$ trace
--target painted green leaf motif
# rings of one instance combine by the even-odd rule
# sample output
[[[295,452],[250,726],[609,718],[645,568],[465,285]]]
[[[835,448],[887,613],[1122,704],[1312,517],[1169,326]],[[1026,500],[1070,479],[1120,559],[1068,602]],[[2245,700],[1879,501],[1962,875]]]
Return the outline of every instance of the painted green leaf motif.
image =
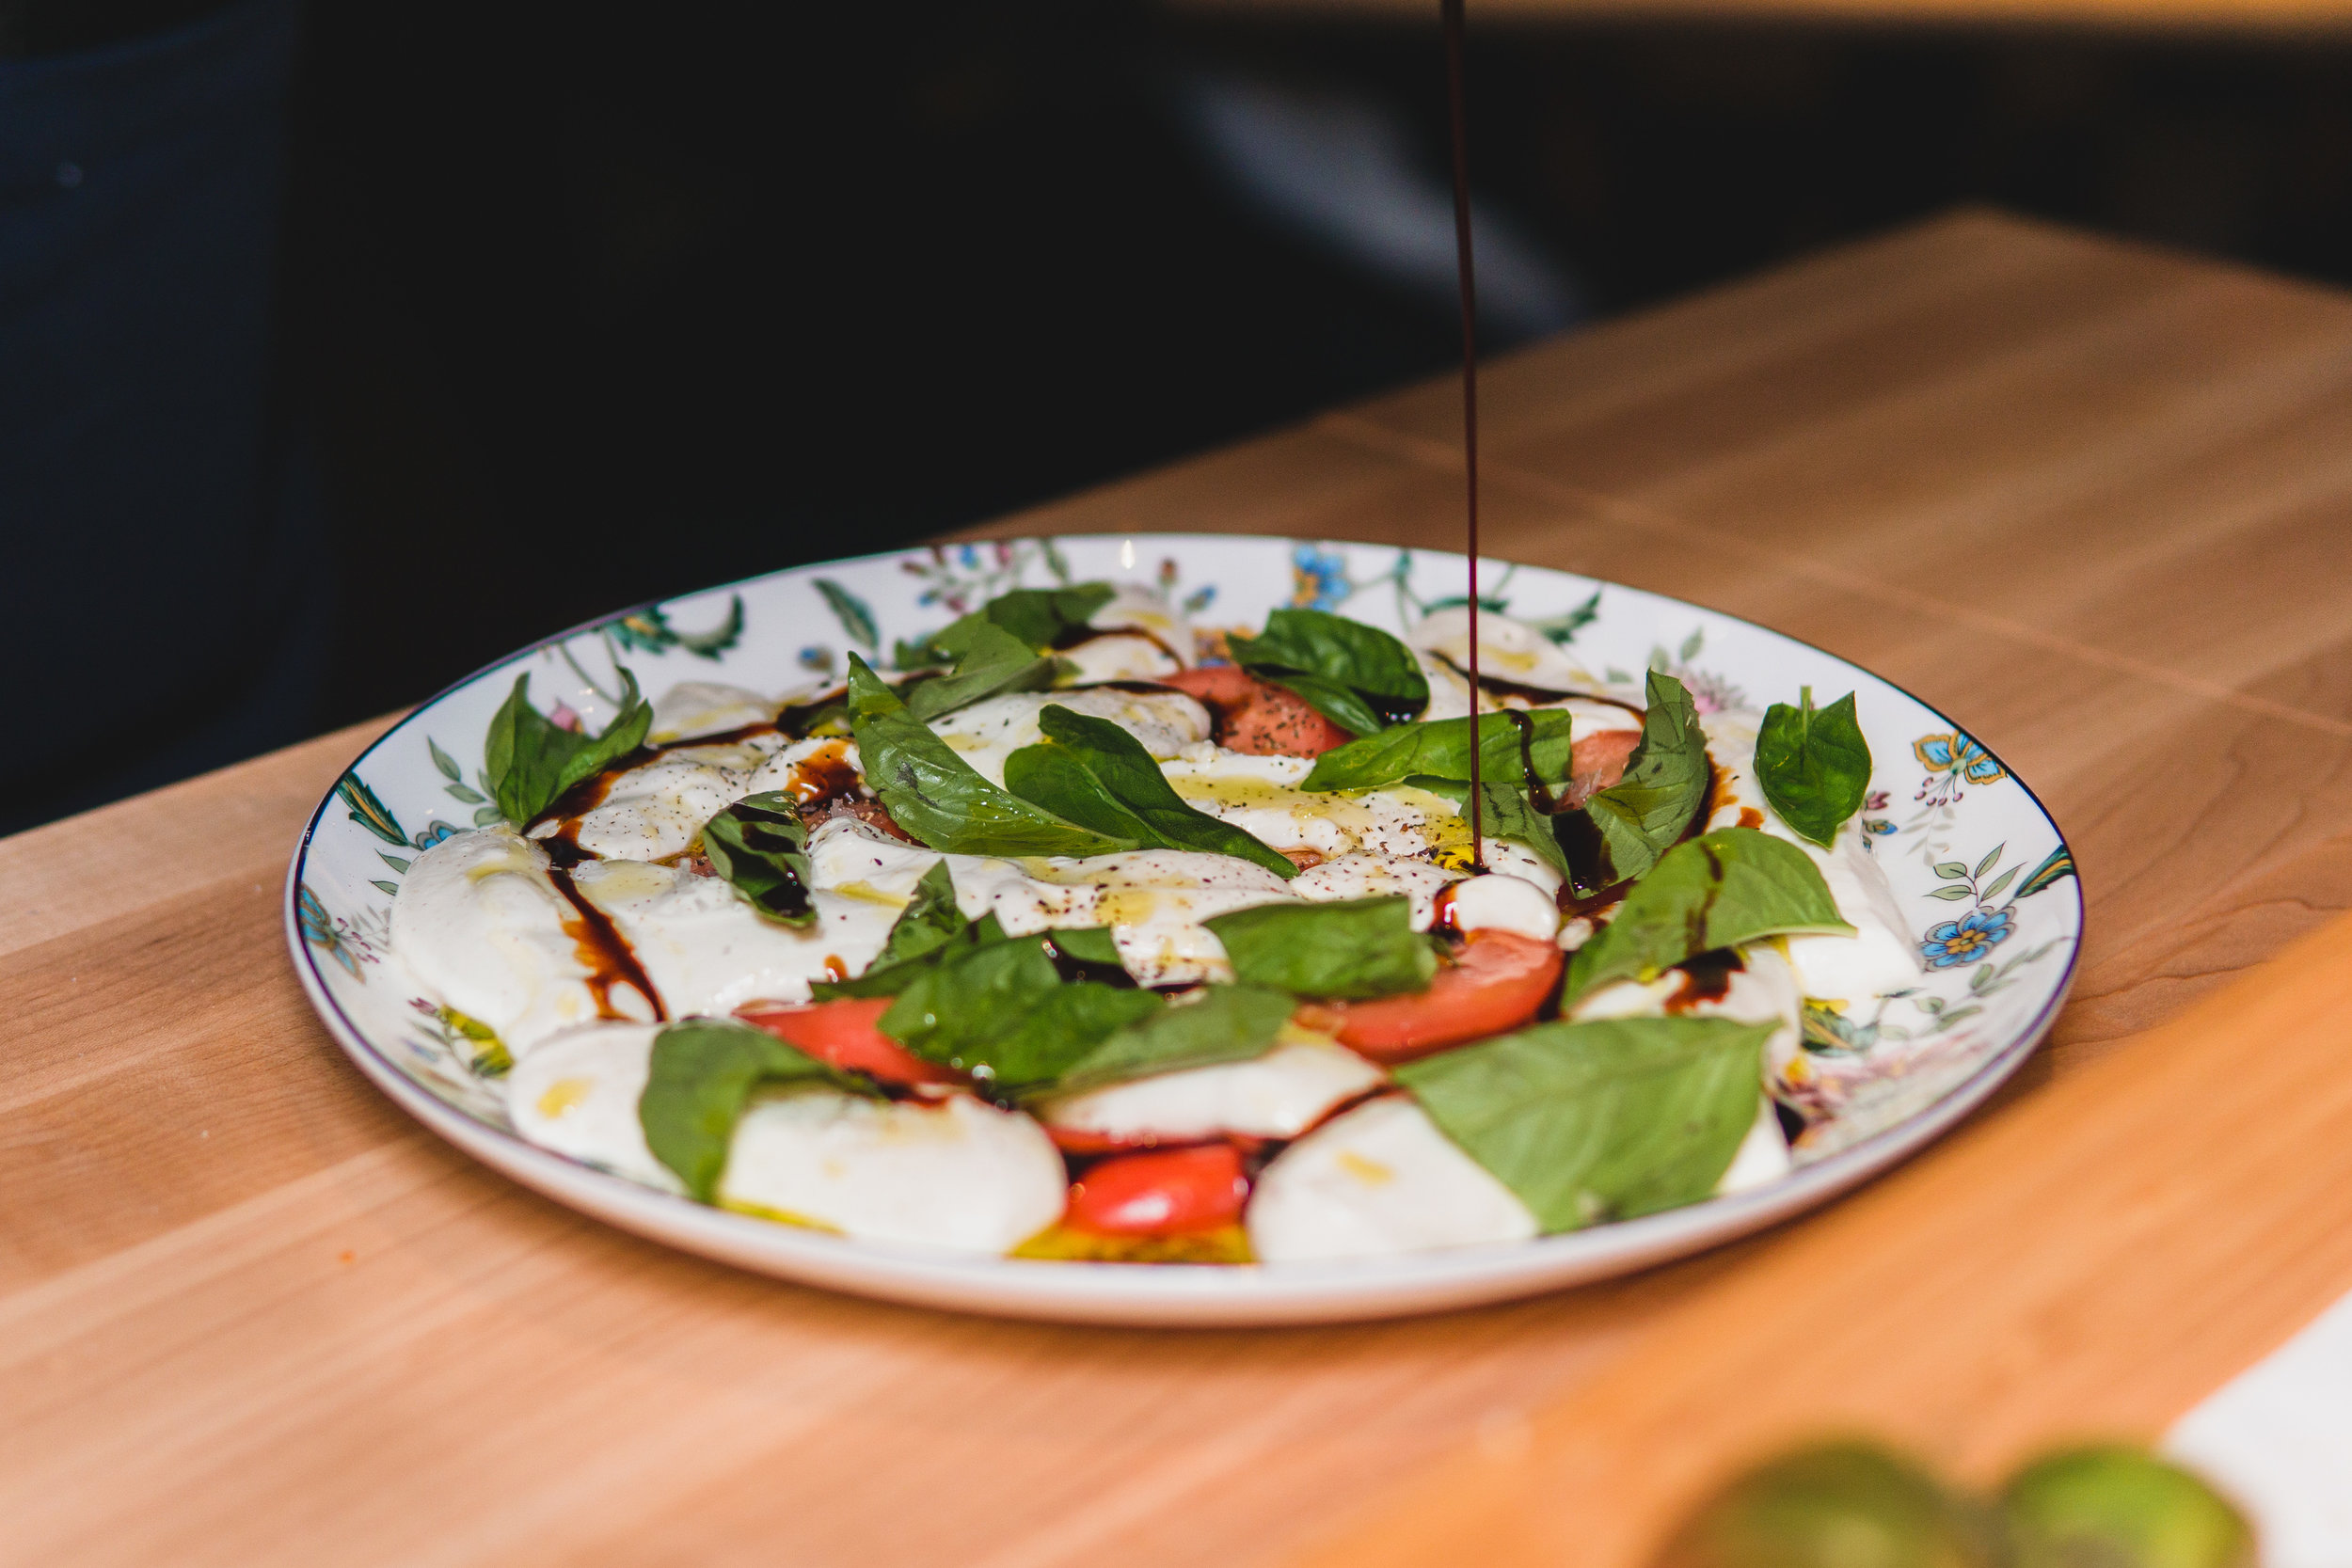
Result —
[[[1466,782],[1470,776],[1470,720],[1459,719],[1399,723],[1321,754],[1299,787],[1309,791],[1375,788],[1418,775]],[[1522,715],[1534,733],[1524,751],[1532,755],[1542,783],[1556,786],[1569,776],[1572,738],[1570,715],[1563,709],[1535,709]],[[1525,771],[1520,726],[1511,716],[1483,715],[1478,726],[1481,780],[1522,784]]]
[[[1222,914],[1202,923],[1221,941],[1240,983],[1314,997],[1364,999],[1427,989],[1437,970],[1437,957],[1428,940],[1411,929],[1409,899],[1398,895],[1309,903],[1268,904]]]
[[[1948,880],[1966,879],[1970,873],[1965,863],[1955,862],[1947,862],[1935,864],[1933,868],[1934,873],[1938,878]]]
[[[1970,898],[1974,896],[1972,890],[1963,884],[1939,888],[1931,891],[1926,895],[1941,900],[1951,901]]]
[[[1055,1092],[1073,1091],[1176,1070],[1255,1058],[1269,1049],[1295,1007],[1294,1000],[1284,992],[1243,986],[1210,986],[1189,994],[1198,999],[1168,1006],[1111,1035],[1063,1071],[1049,1087]]]
[[[2022,867],[2013,866],[1999,877],[1984,890],[1981,895],[1982,900],[1988,903],[1998,896],[2019,874]]]
[[[429,753],[436,768],[451,782],[462,782],[462,768],[455,760],[428,736],[427,741]]]
[[[355,772],[345,773],[336,784],[335,792],[350,809],[349,817],[376,837],[404,847],[409,847],[409,841],[389,811]]]
[[[745,623],[743,598],[739,594],[732,596],[728,612],[720,625],[704,633],[674,633],[677,644],[695,656],[715,661],[739,641]]]
[[[763,1085],[810,1083],[863,1093],[874,1092],[864,1081],[837,1071],[763,1031],[731,1021],[699,1019],[667,1025],[654,1037],[646,1084],[639,1101],[639,1118],[650,1152],[682,1180],[695,1199],[709,1203],[725,1166],[729,1145],[745,1103],[754,1089]]]
[[[2026,879],[2016,896],[2021,899],[2039,894],[2064,878],[2075,874],[2071,850],[2062,845],[2051,852]]]
[[[1760,1098],[1761,1053],[1777,1024],[1746,1024],[1720,1018],[1641,1018],[1546,1024],[1397,1067],[1393,1074],[1444,1133],[1515,1193],[1549,1234],[1657,1212],[1701,1200],[1711,1194],[1756,1119]]]
[[[871,650],[879,650],[880,631],[872,612],[864,600],[833,579],[818,578],[813,583],[839,624],[848,639]]]
[[[1644,980],[1705,952],[1781,934],[1818,933],[1852,934],[1854,928],[1843,920],[1817,865],[1801,847],[1757,831],[1734,828],[1715,831],[1672,848],[1627,896],[1616,918],[1572,956],[1565,982],[1563,1003],[1572,1002],[1598,985],[1628,978]]]
[[[466,784],[451,784],[444,786],[445,792],[464,804],[484,804],[485,797]]]
[[[387,879],[378,879],[370,880],[372,885],[389,895],[397,896],[400,890],[399,885]]]
[[[1861,809],[1867,793],[1872,768],[1871,754],[1857,721],[1853,692],[1818,711],[1813,708],[1811,688],[1801,688],[1800,705],[1771,705],[1760,729],[1755,753],[1756,775],[1769,804],[1790,828],[1811,841],[1828,847],[1839,828]]]
[[[529,673],[519,674],[510,696],[492,719],[485,742],[485,763],[492,796],[508,822],[525,827],[565,791],[641,747],[652,720],[652,706],[641,697],[633,673],[621,669],[624,689],[615,718],[599,736],[560,729],[531,705],[528,696]]]
[[[763,917],[800,928],[813,925],[818,915],[809,892],[815,874],[805,852],[807,832],[799,816],[794,798],[772,790],[746,797],[715,815],[702,829],[702,846],[714,872]]]
[[[974,1074],[995,1090],[1008,1093],[1053,1079],[1109,1036],[1156,1011],[1164,1005],[1156,993],[1088,982],[1062,982],[1041,936],[960,950],[916,975],[880,1021],[880,1029],[918,1055]]]
[[[1979,863],[1970,874],[1973,878],[1981,878],[1997,863],[2005,849],[2005,844],[1995,846]]]
[[[1270,612],[1261,637],[1229,636],[1227,647],[1235,663],[1266,679],[1289,688],[1338,724],[1359,736],[1370,735],[1422,711],[1428,702],[1428,684],[1412,654],[1399,640],[1368,625],[1321,610],[1285,607]]]
[[[501,809],[494,804],[483,806],[476,811],[473,817],[473,825],[477,828],[488,827],[503,820],[503,815]]]
[[[1694,705],[1679,680],[1654,670],[1647,676],[1647,705],[1642,734],[1619,783],[1594,795],[1584,809],[1599,833],[1610,861],[1610,881],[1643,878],[1679,838],[1705,801],[1712,782],[1711,766]]]
[[[1287,879],[1297,873],[1295,863],[1245,831],[1195,809],[1175,793],[1156,761],[1135,736],[1113,721],[1049,704],[1038,715],[1047,743],[1017,750],[1006,762],[1005,776],[1008,790],[1059,816],[1105,834],[1133,839],[1141,847],[1203,851],[1247,859]]]
[[[393,856],[378,851],[379,859],[395,871],[404,875],[411,868],[412,861],[406,858]]]
[[[1061,661],[1035,654],[1025,642],[988,622],[976,626],[948,674],[911,683],[902,696],[909,711],[916,720],[929,721],[981,700],[1009,692],[1037,690],[1051,686]]]
[[[911,715],[897,695],[855,655],[850,656],[849,707],[866,779],[898,825],[927,846],[946,852],[998,856],[1057,855],[1083,857],[1136,848],[1134,840],[1109,836],[1074,825],[990,783],[932,731]]]

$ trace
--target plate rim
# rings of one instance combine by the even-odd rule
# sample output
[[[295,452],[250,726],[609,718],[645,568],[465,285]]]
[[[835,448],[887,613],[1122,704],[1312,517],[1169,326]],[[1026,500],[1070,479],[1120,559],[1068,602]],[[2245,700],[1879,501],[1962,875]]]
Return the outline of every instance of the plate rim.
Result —
[[[337,800],[340,782],[445,698],[533,655],[633,611],[810,571],[889,561],[929,546],[917,546],[797,563],[632,604],[559,630],[473,669],[409,707],[344,765],[302,826],[288,864],[280,916],[294,970],[310,1006],[337,1045],[371,1083],[447,1143],[540,1195],[649,1241],[786,1280],[925,1307],[1061,1323],[1210,1328],[1362,1321],[1458,1309],[1564,1289],[1708,1251],[1819,1206],[1925,1148],[1976,1111],[2017,1071],[2052,1029],[2080,971],[2086,913],[2078,874],[2069,879],[2075,934],[2048,998],[2013,1037],[1932,1101],[1895,1123],[1758,1188],[1597,1227],[1532,1239],[1358,1260],[1237,1265],[1133,1264],[967,1256],[793,1229],[656,1190],[540,1148],[443,1102],[393,1064],[343,1011],[326,986],[302,934],[298,900],[313,835]],[[2038,792],[1962,724],[1897,681],[1811,641],[1729,611],[1609,578],[1481,555],[1480,561],[1549,571],[1699,610],[1799,646],[1869,676],[1975,741],[2020,789],[2071,857],[2074,846]],[[1119,531],[1023,534],[987,544],[1079,540],[1280,543],[1291,534]],[[1320,537],[1314,543],[1465,559],[1461,552]]]

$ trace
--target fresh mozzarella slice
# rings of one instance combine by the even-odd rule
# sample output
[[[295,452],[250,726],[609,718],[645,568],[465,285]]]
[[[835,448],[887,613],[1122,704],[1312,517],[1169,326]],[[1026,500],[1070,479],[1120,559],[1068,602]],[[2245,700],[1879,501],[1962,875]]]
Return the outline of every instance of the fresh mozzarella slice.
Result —
[[[1671,970],[1649,981],[1623,980],[1601,986],[1579,998],[1566,1011],[1571,1021],[1677,1014],[1724,1017],[1745,1022],[1779,1024],[1765,1045],[1763,1069],[1773,1077],[1800,1047],[1802,997],[1796,974],[1774,943],[1756,943],[1740,950],[1743,968],[1730,974],[1722,996],[1686,1000],[1693,980],[1688,971]]]
[[[1163,772],[1177,794],[1196,809],[1244,829],[1278,850],[1311,849],[1327,860],[1361,850],[1400,858],[1424,857],[1434,851],[1468,849],[1468,827],[1451,803],[1430,792],[1404,785],[1367,791],[1304,791],[1295,787],[1313,768],[1310,758],[1248,755],[1204,745],[1186,749],[1179,758],[1163,763]]]
[[[1482,610],[1478,622],[1481,674],[1510,683],[1561,692],[1596,688],[1599,683],[1574,663],[1557,644],[1536,628],[1509,617]],[[1464,606],[1432,611],[1404,638],[1408,646],[1438,655],[1465,670],[1469,663],[1469,611]]]
[[[509,1117],[517,1133],[533,1144],[644,1184],[675,1193],[685,1190],[675,1175],[655,1158],[645,1143],[637,1107],[647,1079],[652,1042],[660,1024],[605,1023],[553,1036],[512,1069],[505,1083]]]
[[[809,736],[785,744],[759,762],[741,784],[742,795],[781,792],[803,803],[834,794],[860,768],[860,756],[854,741],[839,736]]]
[[[1380,1099],[1341,1116],[1290,1147],[1263,1169],[1244,1216],[1253,1254],[1266,1264],[1394,1255],[1433,1248],[1529,1240],[1540,1229],[1534,1216],[1509,1189],[1443,1135],[1414,1101],[1399,1096]]]
[[[942,857],[938,851],[895,837],[853,816],[833,816],[811,831],[805,851],[812,864],[813,887],[871,897],[899,909],[912,897],[917,882]]]
[[[1467,717],[1472,710],[1470,684],[1466,676],[1452,665],[1416,648],[1414,657],[1429,687],[1429,702],[1419,718],[1430,721]],[[1490,709],[1495,705],[1489,698],[1479,705],[1482,709]]]
[[[1544,942],[1553,941],[1562,923],[1553,894],[1518,876],[1491,871],[1487,876],[1470,878],[1454,885],[1450,904],[1453,926],[1464,933],[1485,929],[1510,931]]]
[[[1141,692],[1104,689],[1015,694],[987,699],[932,721],[930,726],[972,767],[993,784],[1002,784],[1005,761],[1015,751],[1042,739],[1037,714],[1049,703],[1108,721],[1126,730],[1155,758],[1166,759],[1208,737],[1212,727],[1207,710],[1196,700],[1176,690]]]
[[[1128,1142],[1177,1142],[1227,1132],[1279,1139],[1295,1138],[1334,1107],[1385,1081],[1381,1070],[1352,1052],[1324,1040],[1303,1040],[1278,1046],[1256,1059],[1179,1070],[1061,1097],[1036,1107],[1045,1125]]]
[[[612,920],[655,987],[669,1017],[727,1013],[750,1000],[798,1001],[808,999],[812,980],[861,973],[880,951],[899,911],[895,906],[822,890],[811,892],[818,919],[802,928],[763,918],[720,878],[699,876],[678,867],[618,860],[583,863],[572,872],[577,889]]]
[[[1771,1098],[1761,1100],[1756,1120],[1715,1188],[1716,1195],[1726,1195],[1768,1185],[1793,1168],[1788,1146]]]
[[[1565,710],[1572,716],[1571,736],[1575,739],[1604,732],[1627,730],[1639,731],[1644,725],[1643,714],[1613,703],[1580,697],[1538,705],[1546,710]]]
[[[1184,612],[1164,594],[1137,584],[1124,584],[1118,586],[1112,599],[1089,618],[1089,626],[1102,630],[1130,629],[1147,634],[1172,655],[1178,667],[1187,667],[1193,662],[1194,634]]]
[[[723,683],[688,681],[674,685],[653,704],[653,718],[647,739],[655,746],[772,721],[779,706],[755,692]]]
[[[1114,632],[1094,636],[1073,645],[1056,649],[1057,656],[1072,667],[1062,679],[1073,685],[1131,681],[1158,681],[1186,667],[1152,637]]]
[[[805,1090],[753,1102],[739,1119],[717,1195],[722,1205],[869,1240],[985,1254],[1004,1254],[1060,1217],[1067,1193],[1064,1166],[1052,1142],[1033,1119],[957,1093],[939,1102],[875,1101],[828,1090]]]
[[[749,768],[733,765],[746,760],[738,747],[682,748],[614,777],[599,801],[570,823],[574,842],[593,856],[650,861],[665,859],[686,852],[709,818],[744,794]]]
[[[405,875],[391,911],[391,942],[416,977],[445,1005],[490,1028],[516,1060],[550,1034],[596,1021],[600,1011],[589,980],[594,973],[576,937],[579,912],[556,887],[546,852],[504,827],[455,833],[418,856]],[[615,1006],[652,1006],[624,987],[613,989]]]
[[[1442,868],[1429,862],[1360,851],[1324,862],[1301,873],[1289,883],[1292,893],[1311,902],[1402,895],[1410,898],[1412,928],[1427,931],[1435,921],[1438,897],[1446,888],[1462,880],[1466,873]]]
[[[1031,862],[1029,890],[1001,889],[992,895],[1001,925],[1016,935],[1015,919],[1026,929],[1042,929],[1047,925],[1108,927],[1122,966],[1138,984],[1149,987],[1233,978],[1231,964],[1218,940],[1200,923],[1237,910],[1293,899],[1292,886],[1267,869],[1235,857],[1195,851],[1150,850],[1085,859]],[[1056,918],[1049,895],[1070,895],[1072,916]]]
[[[1724,712],[1701,717],[1710,754],[1723,771],[1717,805],[1708,828],[1750,826],[1798,845],[1820,869],[1842,917],[1855,927],[1855,935],[1805,935],[1788,939],[1788,954],[1807,996],[1851,1006],[1917,984],[1922,972],[1918,942],[1910,934],[1891,886],[1856,821],[1845,823],[1827,850],[1801,837],[1770,808],[1753,769],[1758,720],[1752,713]]]
[[[1555,899],[1564,878],[1531,847],[1517,840],[1482,839],[1483,858],[1491,872],[1508,875],[1534,885],[1549,899]]]

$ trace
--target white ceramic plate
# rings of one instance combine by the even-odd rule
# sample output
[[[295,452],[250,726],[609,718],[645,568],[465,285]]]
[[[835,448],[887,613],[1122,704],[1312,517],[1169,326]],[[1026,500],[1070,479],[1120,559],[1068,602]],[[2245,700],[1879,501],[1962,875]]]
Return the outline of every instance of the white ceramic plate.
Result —
[[[687,1250],[811,1284],[936,1307],[1070,1321],[1197,1325],[1340,1321],[1434,1310],[1516,1297],[1625,1272],[1724,1242],[1821,1202],[1923,1146],[1980,1103],[2027,1055],[2060,1006],[2078,952],[2082,911],[2066,844],[2035,797],[1952,721],[1885,681],[1805,643],[1677,600],[1544,569],[1492,563],[1481,568],[1488,604],[1543,628],[1599,681],[1629,681],[1652,663],[1676,673],[1702,705],[1764,705],[1810,685],[1823,701],[1852,688],[1877,767],[1865,823],[1931,966],[1917,992],[1891,1003],[1840,1049],[1807,1056],[1831,1118],[1805,1135],[1793,1172],[1771,1185],[1671,1212],[1531,1242],[1347,1263],[1245,1267],[1102,1264],[986,1259],[887,1247],[765,1222],[657,1193],[526,1144],[509,1130],[496,1082],[480,1078],[389,947],[389,908],[411,856],[485,810],[479,770],[485,726],[523,670],[542,708],[562,701],[601,729],[625,661],[653,697],[684,679],[718,680],[776,695],[837,673],[851,649],[872,658],[1009,587],[1101,578],[1158,582],[1185,603],[1198,627],[1255,626],[1283,603],[1332,609],[1393,631],[1464,591],[1461,557],[1383,546],[1207,535],[1157,535],[962,546],[798,568],[626,612],[519,652],[430,700],[363,752],[309,821],[288,873],[286,927],[296,972],[335,1039],[383,1090],[441,1135],[502,1172],[576,1209]]]

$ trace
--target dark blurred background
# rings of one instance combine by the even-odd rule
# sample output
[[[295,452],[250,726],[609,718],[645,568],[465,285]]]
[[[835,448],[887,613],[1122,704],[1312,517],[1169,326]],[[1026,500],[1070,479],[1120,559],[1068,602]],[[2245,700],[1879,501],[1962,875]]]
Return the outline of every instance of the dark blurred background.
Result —
[[[155,756],[94,770],[69,714],[0,771],[0,827],[13,827],[410,702],[526,640],[632,601],[796,562],[878,549],[1200,450],[1449,366],[1456,352],[1436,7],[1427,18],[1184,9],[1115,0],[994,0],[810,8],[691,0],[659,8],[412,2],[301,11],[278,111],[252,94],[242,156],[283,159],[283,217],[241,277],[269,322],[253,495],[273,519],[228,550],[237,570],[108,626],[126,651],[203,673],[167,704],[178,738]],[[1981,202],[2352,283],[2352,39],[1780,23],[1485,20],[1471,0],[1472,155],[1490,349],[1631,309],[1967,200]],[[0,493],[11,540],[8,613],[39,669],[78,669],[70,626],[107,610],[87,595],[60,606],[45,548],[93,527],[128,556],[157,531],[200,545],[224,524],[132,498],[120,516],[49,515]],[[218,22],[206,0],[78,8],[0,0],[0,52],[25,67]],[[0,224],[67,208],[102,182],[45,150],[0,183]],[[63,395],[12,368],[20,426]]]

